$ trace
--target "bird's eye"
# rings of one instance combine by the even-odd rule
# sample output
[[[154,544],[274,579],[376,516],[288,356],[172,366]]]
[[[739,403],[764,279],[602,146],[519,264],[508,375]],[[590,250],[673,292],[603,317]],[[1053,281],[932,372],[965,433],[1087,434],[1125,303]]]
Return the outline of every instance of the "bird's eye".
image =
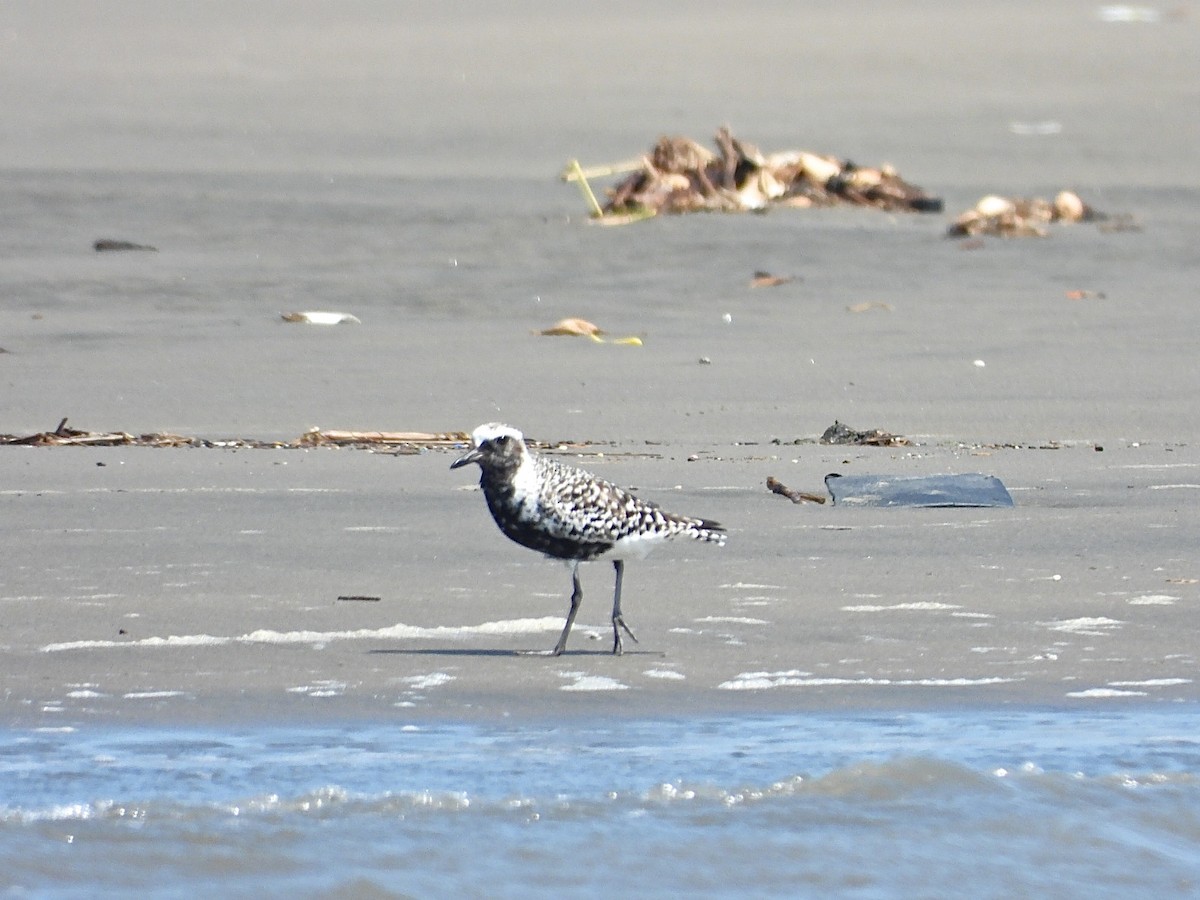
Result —
[[[499,447],[503,447],[507,445],[509,441],[509,435],[500,435],[494,439],[494,443]]]

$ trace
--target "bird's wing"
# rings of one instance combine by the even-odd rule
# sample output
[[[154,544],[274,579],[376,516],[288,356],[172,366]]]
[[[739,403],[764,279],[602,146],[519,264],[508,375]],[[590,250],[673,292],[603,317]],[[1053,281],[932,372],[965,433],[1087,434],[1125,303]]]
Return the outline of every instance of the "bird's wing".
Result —
[[[636,530],[649,518],[653,518],[656,510],[653,506],[618,486],[577,469],[543,457],[541,461],[555,470],[553,476],[545,479],[541,502],[544,514],[553,519],[563,529],[581,540],[612,542]]]

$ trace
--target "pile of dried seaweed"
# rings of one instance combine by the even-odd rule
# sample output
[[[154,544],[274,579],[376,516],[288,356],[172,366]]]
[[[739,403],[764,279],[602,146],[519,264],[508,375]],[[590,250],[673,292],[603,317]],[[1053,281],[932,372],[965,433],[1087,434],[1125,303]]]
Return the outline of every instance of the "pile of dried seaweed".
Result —
[[[629,164],[584,170],[573,164],[562,176],[567,180],[579,180],[596,217],[645,217],[652,214],[706,211],[760,211],[772,206],[808,207],[852,204],[893,211],[942,212],[942,200],[905,181],[891,166],[867,167],[843,159],[802,150],[793,150],[764,154],[757,147],[735,138],[725,126],[715,134],[716,153],[686,137],[661,137],[649,154]],[[631,170],[629,176],[607,191],[608,200],[602,208],[593,199],[586,177]]]

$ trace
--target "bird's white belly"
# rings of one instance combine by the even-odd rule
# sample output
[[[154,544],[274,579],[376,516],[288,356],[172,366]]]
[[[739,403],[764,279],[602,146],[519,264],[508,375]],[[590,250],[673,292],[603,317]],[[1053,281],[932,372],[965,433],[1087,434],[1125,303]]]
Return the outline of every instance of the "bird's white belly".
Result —
[[[634,534],[622,538],[616,541],[611,549],[603,554],[598,558],[608,560],[638,560],[643,559],[656,547],[667,539],[664,534]]]

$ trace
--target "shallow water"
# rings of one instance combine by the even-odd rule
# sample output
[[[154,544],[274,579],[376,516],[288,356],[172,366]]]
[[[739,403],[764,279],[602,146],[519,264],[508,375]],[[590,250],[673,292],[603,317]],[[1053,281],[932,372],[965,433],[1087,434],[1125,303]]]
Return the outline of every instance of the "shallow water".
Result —
[[[265,884],[275,892],[333,895],[499,896],[556,895],[852,896],[1014,896],[1046,891],[1058,896],[1180,895],[1200,887],[1200,713],[1191,705],[1165,709],[974,711],[848,716],[838,714],[522,724],[362,724],[173,730],[91,727],[5,732],[0,739],[0,882],[10,895],[91,896],[135,891],[157,895],[244,895]]]

